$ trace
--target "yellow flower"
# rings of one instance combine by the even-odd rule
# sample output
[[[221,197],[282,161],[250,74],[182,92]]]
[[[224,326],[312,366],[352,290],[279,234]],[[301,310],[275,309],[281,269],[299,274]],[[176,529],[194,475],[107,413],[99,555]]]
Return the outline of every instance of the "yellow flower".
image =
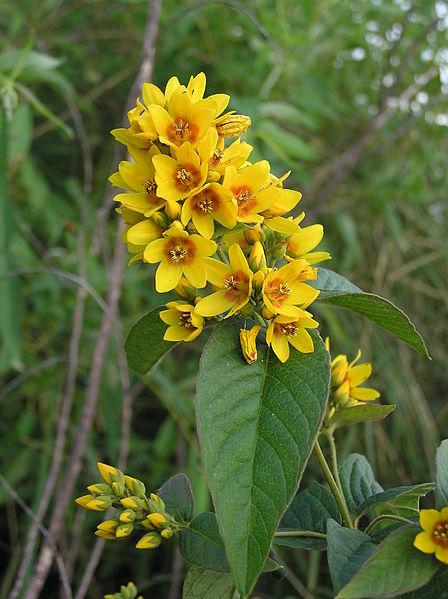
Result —
[[[225,149],[224,138],[219,138],[215,129],[210,129],[206,137],[197,148],[201,156],[206,148],[208,155],[204,156],[203,160],[208,160],[209,169],[223,176],[225,172],[226,167],[231,166],[238,168],[242,167],[247,160],[253,148],[253,147],[239,139],[236,140]],[[206,138],[211,137],[206,146]]]
[[[237,206],[233,200],[233,196],[231,192],[218,183],[212,182],[203,187],[198,193],[187,198],[182,207],[182,222],[185,226],[191,219],[198,232],[205,238],[210,239],[214,233],[214,222],[215,220],[227,228],[233,228],[236,224]]]
[[[252,282],[253,274],[249,267],[246,259],[239,245],[234,243],[229,250],[230,265],[224,263],[214,259],[210,259],[206,260],[207,272],[207,278],[213,286],[218,288],[219,290],[203,298],[196,304],[195,313],[204,316],[210,317],[220,314],[229,310],[227,317],[233,315],[248,303],[252,289]]]
[[[240,343],[243,355],[243,356],[248,364],[252,364],[257,360],[257,356],[256,339],[261,327],[258,324],[249,330],[245,329],[241,329],[239,334],[240,338]]]
[[[320,242],[323,237],[323,226],[319,224],[315,224],[307,227],[301,228],[299,226],[299,231],[291,236],[288,242],[287,249],[286,251],[295,258],[305,258],[309,264],[314,264],[332,258],[328,252],[311,252]]]
[[[216,128],[219,135],[224,138],[232,138],[245,133],[251,124],[251,120],[249,116],[234,114],[235,111],[230,111],[215,121]]]
[[[202,72],[195,76],[191,76],[187,88],[193,102],[194,103],[203,100],[202,105],[207,108],[213,110],[214,117],[216,117],[222,113],[228,105],[230,98],[230,96],[226,94],[215,94],[203,99],[206,85],[206,75]]]
[[[265,278],[263,286],[263,299],[266,307],[273,313],[298,318],[307,316],[303,309],[310,305],[319,295],[319,291],[314,289],[302,281],[310,279],[309,266],[306,260],[298,260],[285,265],[278,269],[272,269]]]
[[[155,181],[155,171],[152,160],[154,156],[161,154],[155,145],[147,151],[136,148],[130,148],[129,151],[135,162],[123,161],[120,162],[118,171],[109,177],[109,181],[115,186],[128,190],[131,193],[122,193],[118,194],[114,197],[114,201],[121,202],[122,206],[142,214],[148,217],[165,205],[165,200],[157,195],[157,185]]]
[[[448,564],[448,507],[444,507],[440,512],[434,509],[421,509],[419,521],[423,531],[418,534],[414,540],[414,546],[419,550],[428,554],[435,553],[435,558],[443,563]]]
[[[286,362],[290,354],[289,344],[302,353],[312,353],[314,349],[313,341],[306,328],[317,328],[320,324],[311,318],[311,314],[304,312],[308,317],[293,318],[281,315],[277,316],[268,327],[266,333],[266,339],[267,343],[273,350],[281,362]]]
[[[161,542],[161,538],[159,534],[155,532],[149,532],[140,539],[137,544],[135,548],[142,549],[151,549],[155,548],[159,546]]]
[[[168,522],[168,520],[164,514],[157,512],[147,515],[147,520],[156,528],[160,529],[164,527]]]
[[[190,143],[187,142],[178,148],[175,154],[176,158],[164,155],[158,155],[153,157],[153,162],[155,169],[155,179],[158,186],[157,192],[159,196],[167,200],[177,201],[188,197],[198,192],[206,180],[208,168],[206,162],[201,164],[199,156],[193,149]]]
[[[97,466],[101,476],[106,483],[110,484],[114,482],[119,482],[124,483],[125,481],[124,476],[122,472],[116,468],[109,465],[103,463],[97,462]]]
[[[153,120],[158,133],[160,142],[174,148],[178,147],[188,141],[194,147],[202,139],[211,125],[215,115],[216,110],[216,106],[213,102],[201,100],[193,102],[191,95],[184,86],[180,86],[173,92],[168,101],[166,109],[159,105],[154,104],[149,107],[149,111]]]
[[[378,391],[372,388],[360,387],[370,376],[372,372],[372,367],[370,363],[364,363],[355,365],[361,356],[361,350],[358,350],[357,357],[349,364],[346,355],[341,354],[335,357],[331,363],[331,383],[333,390],[334,403],[338,406],[351,406],[359,404],[365,401],[377,399],[380,395]],[[329,350],[329,340],[326,339],[327,350]]]
[[[270,206],[280,191],[276,188],[268,188],[262,189],[269,172],[269,165],[268,161],[264,160],[238,170],[233,166],[228,166],[225,171],[223,186],[231,191],[234,197],[238,207],[237,219],[239,222],[254,223],[263,223],[263,216],[259,215]]]
[[[210,256],[215,253],[217,246],[215,242],[194,234],[190,236],[186,231],[181,231],[176,228],[172,228],[164,233],[164,238],[153,241],[147,246],[144,252],[145,261],[151,263],[161,262],[157,269],[155,278],[156,290],[160,293],[169,291],[175,288],[179,282],[183,274],[192,285],[197,288],[205,287],[207,280],[206,264],[204,258]]]
[[[160,312],[160,317],[166,324],[170,325],[164,335],[164,340],[177,342],[182,341],[188,342],[194,340],[203,331],[204,318],[194,312],[194,306],[175,301],[166,304],[167,310]]]

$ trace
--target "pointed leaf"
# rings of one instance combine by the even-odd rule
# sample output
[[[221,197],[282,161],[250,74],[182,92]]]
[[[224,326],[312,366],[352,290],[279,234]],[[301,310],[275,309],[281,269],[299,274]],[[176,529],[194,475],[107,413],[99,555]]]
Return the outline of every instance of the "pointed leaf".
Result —
[[[437,502],[439,509],[448,505],[448,439],[443,440],[436,453],[436,484]]]
[[[328,393],[329,375],[329,357],[319,336],[312,332],[315,349],[313,354],[301,354],[292,348],[290,360],[283,364],[259,342],[258,361],[251,365],[246,364],[242,358],[238,337],[240,323],[227,321],[217,325],[203,352],[197,386],[196,403],[197,423],[205,469],[227,555],[239,591],[244,598],[250,593],[262,568],[280,519],[295,493],[321,423]]]
[[[398,506],[403,505],[404,500],[413,500],[416,505],[417,510],[418,508],[418,499],[430,492],[434,487],[434,483],[424,483],[417,485],[396,487],[373,495],[366,499],[362,505],[358,507],[357,514],[359,516],[364,514],[372,509],[384,504],[388,506]]]
[[[181,530],[179,534],[179,549],[183,558],[190,563],[200,567],[220,572],[229,572],[229,566],[227,561],[223,542],[219,533],[215,515],[209,512],[204,512],[190,522],[189,528]]]
[[[403,527],[390,535],[379,545],[376,551],[364,564],[359,571],[337,595],[337,599],[346,599],[385,598],[394,597],[398,594],[417,589],[427,583],[434,574],[439,565],[434,556],[422,553],[413,546],[413,542],[420,529],[416,527]]]
[[[342,464],[339,469],[339,473],[348,508],[352,513],[356,513],[360,506],[370,497],[375,494],[383,491],[382,487],[375,480],[372,469],[365,456],[358,454],[351,454]]]
[[[440,564],[439,567],[434,575],[427,584],[416,591],[411,592],[401,596],[404,599],[448,599],[448,569],[445,564]]]
[[[413,324],[403,311],[388,300],[374,294],[363,292],[344,277],[326,269],[319,268],[317,279],[312,285],[322,291],[316,300],[351,310],[365,316],[398,338],[404,341],[414,349],[429,358],[428,352],[423,339]]]
[[[349,582],[358,571],[367,559],[375,552],[376,548],[369,536],[361,531],[347,528],[330,519],[327,525],[327,556],[334,592],[336,594]]]
[[[281,521],[277,532],[294,531],[310,531],[326,533],[327,525],[327,520],[331,518],[341,523],[341,518],[339,510],[333,495],[323,486],[313,481],[307,489],[296,495],[284,515]],[[275,544],[306,549],[325,549],[326,543],[324,539],[309,537],[275,537]]]
[[[173,476],[161,486],[157,493],[163,500],[166,506],[167,512],[173,515],[177,521],[187,523],[191,521],[194,515],[195,506],[191,486],[187,476],[182,473]]]
[[[234,592],[234,582],[231,574],[221,573],[193,566],[191,566],[184,581],[182,598],[185,599],[216,599],[232,599]]]
[[[331,423],[339,427],[347,425],[370,421],[381,420],[393,411],[395,410],[395,405],[360,404],[356,406],[341,409],[336,411],[331,418]]]

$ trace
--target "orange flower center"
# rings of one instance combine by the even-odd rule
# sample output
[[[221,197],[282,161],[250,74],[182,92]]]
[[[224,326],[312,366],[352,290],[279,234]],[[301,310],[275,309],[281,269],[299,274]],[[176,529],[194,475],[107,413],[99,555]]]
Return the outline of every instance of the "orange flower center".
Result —
[[[224,288],[227,289],[238,290],[239,288],[239,282],[235,279],[234,275],[228,275],[228,276],[224,278]]]
[[[201,176],[199,171],[193,165],[189,164],[186,164],[176,167],[174,174],[175,185],[178,190],[182,192],[190,191],[199,185]]]
[[[220,149],[215,149],[214,153],[213,154],[209,160],[209,166],[214,167],[218,166],[224,154],[225,153],[219,150]]]
[[[189,251],[177,245],[169,251],[169,252],[171,256],[171,260],[178,262],[183,261],[188,252]]]
[[[179,115],[174,119],[173,123],[168,126],[167,131],[167,135],[170,140],[179,145],[180,145],[186,141],[190,141],[193,144],[196,140],[198,135],[199,129],[197,125],[188,121],[186,117]]]
[[[242,217],[246,216],[252,209],[257,203],[256,198],[252,195],[252,191],[250,187],[246,186],[240,186],[231,190],[237,203],[238,207],[238,215]]]
[[[279,278],[274,279],[267,284],[265,290],[265,294],[267,295],[274,306],[281,306],[288,298],[291,292],[291,291],[287,284],[283,282]]]
[[[146,199],[149,204],[157,203],[159,200],[156,195],[157,185],[153,179],[149,179],[144,182],[144,187],[147,193],[147,197]]]
[[[285,323],[280,325],[280,327],[281,333],[287,336],[296,336],[297,332],[297,328],[295,324],[296,323],[291,322],[289,323]]]
[[[433,525],[432,539],[434,543],[442,546],[443,548],[448,549],[448,520],[443,521],[438,521]]]
[[[169,240],[165,246],[165,255],[172,264],[191,264],[195,258],[196,248],[193,242],[182,237],[174,237]]]
[[[208,214],[216,210],[216,209],[219,204],[219,200],[217,194],[212,191],[208,189],[195,196],[194,200],[194,204],[193,208],[201,214]]]
[[[227,291],[226,296],[230,299],[237,301],[246,296],[248,292],[248,285],[249,281],[248,277],[245,273],[241,271],[236,272],[231,274],[226,275],[223,281],[224,285],[224,289]]]
[[[195,328],[192,323],[191,317],[191,313],[187,312],[182,312],[179,321],[179,325],[184,327],[188,329],[192,329]]]

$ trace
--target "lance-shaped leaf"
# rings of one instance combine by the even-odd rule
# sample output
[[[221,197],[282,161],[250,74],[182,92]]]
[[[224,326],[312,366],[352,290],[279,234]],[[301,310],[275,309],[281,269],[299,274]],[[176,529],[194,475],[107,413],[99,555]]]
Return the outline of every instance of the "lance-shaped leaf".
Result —
[[[337,427],[364,422],[378,420],[382,419],[392,412],[397,406],[393,405],[360,404],[352,407],[338,409],[331,418],[331,424]]]
[[[297,532],[302,533],[311,532],[326,533],[327,527],[327,520],[330,518],[341,523],[341,516],[336,502],[333,496],[325,487],[314,481],[313,481],[307,489],[297,494],[286,511],[281,521],[276,535],[291,532]],[[315,538],[311,536],[275,536],[275,544],[282,545],[296,548],[313,549],[325,549],[326,545],[325,539]]]
[[[157,492],[164,502],[166,507],[167,512],[173,515],[177,521],[187,523],[191,521],[194,515],[195,506],[191,486],[187,476],[183,472],[173,476],[165,482]]]
[[[437,502],[439,509],[448,506],[448,439],[443,440],[436,453],[436,484]]]
[[[339,473],[344,494],[350,512],[356,513],[359,507],[370,497],[375,494],[383,491],[381,485],[375,480],[371,466],[365,456],[358,454],[350,454],[347,458],[341,465],[339,469]]]
[[[259,342],[258,361],[251,365],[246,364],[241,355],[238,337],[240,323],[227,321],[217,325],[203,352],[197,386],[196,403],[197,422],[204,465],[229,563],[239,592],[244,597],[248,596],[263,566],[280,519],[296,491],[323,417],[328,391],[330,372],[329,357],[319,336],[312,332],[315,349],[314,353],[304,355],[292,349],[289,361],[283,364]]]
[[[191,564],[207,569],[219,572],[229,572],[229,566],[226,557],[223,542],[219,533],[215,515],[209,512],[204,512],[191,521],[189,528],[182,529],[179,534],[179,547],[182,557]]]
[[[436,572],[427,584],[415,591],[402,595],[403,599],[448,599],[448,569],[445,564],[440,564]]]
[[[390,489],[372,495],[365,500],[363,504],[358,507],[357,515],[360,516],[379,506],[384,506],[389,509],[388,511],[394,512],[394,507],[398,510],[402,507],[409,510],[413,505],[418,512],[418,499],[430,492],[434,487],[434,483],[423,483],[418,485],[408,486],[403,486]]]
[[[125,350],[129,367],[137,373],[143,375],[152,369],[165,354],[178,344],[162,340],[168,326],[160,319],[159,313],[166,307],[159,307],[152,310],[138,321],[131,330],[125,342]]]
[[[395,597],[399,594],[417,589],[427,583],[435,573],[439,565],[434,556],[422,553],[413,546],[413,540],[420,529],[416,527],[404,527],[391,534],[380,544],[375,552],[364,564],[358,572],[338,594],[336,599],[349,599],[384,598]]]
[[[231,573],[219,573],[214,571],[192,566],[188,572],[184,582],[182,599],[232,599],[234,595],[234,582]]]
[[[423,339],[413,324],[403,311],[388,300],[377,295],[364,292],[354,285],[347,278],[327,269],[319,268],[317,278],[311,285],[322,291],[316,300],[354,311],[368,318],[398,338],[404,341],[414,349],[426,357],[430,357]]]

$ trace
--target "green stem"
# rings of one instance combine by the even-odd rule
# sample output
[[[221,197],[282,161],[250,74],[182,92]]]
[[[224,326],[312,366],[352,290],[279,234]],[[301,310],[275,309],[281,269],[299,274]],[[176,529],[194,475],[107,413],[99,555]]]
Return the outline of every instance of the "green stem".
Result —
[[[268,325],[261,315],[255,311],[254,310],[253,315],[254,319],[263,327],[267,329]]]
[[[330,489],[336,501],[344,521],[348,528],[354,528],[349,514],[347,505],[344,497],[340,492],[338,487],[323,454],[317,439],[316,440],[314,446],[315,453],[326,479],[330,487]]]
[[[229,264],[229,262],[228,258],[222,248],[218,247],[216,252],[219,257],[224,264]]]
[[[283,537],[313,537],[323,539],[327,539],[325,534],[313,531],[279,531],[281,532],[276,532],[274,536],[279,538]]]
[[[342,486],[339,475],[337,457],[337,452],[333,434],[333,428],[326,430],[326,435],[330,448],[332,464],[333,474],[336,483],[338,487],[340,493],[345,500],[344,492],[343,491]]]
[[[366,528],[364,532],[367,534],[380,522],[387,519],[399,521],[408,524],[413,524],[413,522],[406,518],[394,515],[390,514],[392,515],[383,515],[379,516],[372,521]]]

